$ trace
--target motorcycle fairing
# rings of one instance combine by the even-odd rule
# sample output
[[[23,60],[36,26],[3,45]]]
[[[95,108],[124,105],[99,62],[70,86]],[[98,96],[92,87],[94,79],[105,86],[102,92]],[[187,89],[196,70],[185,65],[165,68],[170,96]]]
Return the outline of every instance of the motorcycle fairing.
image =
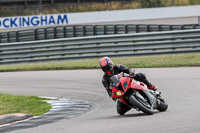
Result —
[[[132,80],[131,84],[131,88],[141,90],[147,91],[148,90],[146,85],[142,82],[136,81],[137,80]]]
[[[116,89],[116,87],[112,87],[113,98],[114,97],[115,98],[122,97],[120,96],[125,95],[123,94],[125,93],[120,90]],[[119,95],[119,93],[120,93],[120,94]]]
[[[149,93],[149,91],[146,85],[142,82],[136,81],[137,80],[132,80],[131,84],[131,88],[134,88],[132,89],[143,91],[143,92],[146,96],[147,98],[148,96],[149,101],[153,108],[155,108],[157,105],[155,96],[152,95],[154,94]]]
[[[120,96],[124,95],[124,92],[125,94],[127,87],[128,89],[131,81],[131,79],[127,77],[123,77],[119,79],[119,83],[121,84],[120,88],[119,86],[118,89],[114,86],[112,87],[113,97],[115,98],[122,97]],[[117,81],[115,77],[112,77],[112,81],[116,81],[115,82]],[[122,93],[121,94],[121,95],[118,94]]]
[[[122,77],[121,79],[120,77],[120,82],[124,91],[128,88],[129,88],[129,87],[131,80],[129,77]]]

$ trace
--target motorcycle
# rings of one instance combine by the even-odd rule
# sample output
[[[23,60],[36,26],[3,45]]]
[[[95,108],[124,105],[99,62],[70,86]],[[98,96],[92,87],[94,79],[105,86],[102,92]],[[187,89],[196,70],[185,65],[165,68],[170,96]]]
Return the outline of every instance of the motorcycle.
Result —
[[[125,76],[124,73],[120,73],[119,75],[113,75],[111,78],[112,83],[113,81],[112,94],[112,98],[116,100],[118,100],[124,104],[125,106],[120,107],[121,109],[119,110],[125,110],[117,113],[121,114],[119,115],[124,115],[127,111],[128,110],[132,108],[136,109],[137,111],[141,111],[145,113],[146,114],[151,115],[153,114],[155,109],[159,110],[160,111],[166,111],[168,107],[168,105],[165,99],[163,97],[162,99],[161,93],[157,92],[158,91],[149,90],[145,84],[143,82],[137,81],[133,79],[128,76]],[[119,86],[120,84],[120,88],[115,86]]]

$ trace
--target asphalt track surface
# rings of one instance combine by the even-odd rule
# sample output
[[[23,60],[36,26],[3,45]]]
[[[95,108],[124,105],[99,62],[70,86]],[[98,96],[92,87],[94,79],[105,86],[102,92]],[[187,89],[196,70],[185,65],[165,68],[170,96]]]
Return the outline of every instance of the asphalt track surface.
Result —
[[[123,132],[132,133],[130,132],[139,133],[150,133],[148,132],[157,133],[200,133],[200,108],[199,104],[200,100],[200,67],[188,67],[184,68],[155,68],[135,69],[136,71],[145,73],[150,81],[158,86],[159,90],[168,102],[169,106],[168,110],[165,112],[161,112],[155,111],[154,115],[146,115],[133,109],[123,116],[118,115],[116,111],[115,102],[110,99],[107,94],[101,83],[101,78],[103,74],[101,71],[96,69],[92,70],[68,70],[46,71],[16,72],[5,72],[0,74],[0,93],[7,93],[17,95],[29,95],[68,98],[73,98],[90,102],[92,106],[87,112],[74,118],[68,119],[62,119],[55,121],[53,119],[51,123],[25,128],[27,122],[31,121],[31,120],[7,126],[6,127],[12,128],[20,125],[21,128],[11,132],[16,133],[89,133],[108,133],[112,132],[119,133]],[[45,121],[45,118],[39,122]],[[6,128],[1,126],[1,129]]]

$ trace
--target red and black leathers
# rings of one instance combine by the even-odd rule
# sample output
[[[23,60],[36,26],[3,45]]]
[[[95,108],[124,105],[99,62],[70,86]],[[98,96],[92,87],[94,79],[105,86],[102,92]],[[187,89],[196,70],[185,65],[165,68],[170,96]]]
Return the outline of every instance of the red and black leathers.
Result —
[[[154,87],[146,78],[145,74],[141,73],[139,73],[135,74],[133,69],[131,68],[129,68],[123,65],[115,65],[113,68],[113,70],[106,73],[104,73],[103,77],[102,82],[104,86],[107,91],[109,96],[112,97],[112,88],[111,90],[112,83],[110,79],[113,75],[116,75],[122,72],[129,74],[131,78],[135,78],[134,79],[142,82],[146,84],[148,88],[151,88],[152,86]]]

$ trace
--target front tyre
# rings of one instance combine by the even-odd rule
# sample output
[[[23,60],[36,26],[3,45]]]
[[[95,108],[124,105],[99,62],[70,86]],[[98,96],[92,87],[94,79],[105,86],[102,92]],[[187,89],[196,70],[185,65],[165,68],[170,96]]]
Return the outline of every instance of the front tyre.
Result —
[[[130,95],[129,99],[130,103],[133,108],[137,108],[146,114],[151,115],[155,112],[154,111],[152,107],[148,104],[141,101],[137,99],[132,95]]]

